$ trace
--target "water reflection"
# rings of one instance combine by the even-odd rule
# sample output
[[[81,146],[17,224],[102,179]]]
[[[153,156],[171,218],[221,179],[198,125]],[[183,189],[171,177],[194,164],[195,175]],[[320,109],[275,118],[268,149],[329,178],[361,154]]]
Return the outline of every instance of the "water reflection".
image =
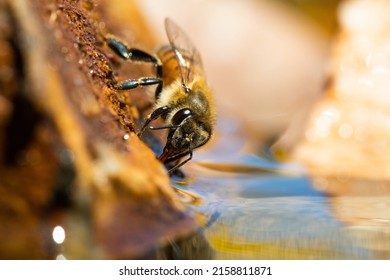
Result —
[[[196,174],[190,184],[186,186],[175,184],[176,188],[194,193],[202,197],[202,204],[192,205],[193,209],[207,216],[219,213],[218,219],[203,230],[206,240],[213,250],[212,258],[221,259],[364,259],[381,258],[373,250],[357,241],[354,236],[358,232],[361,237],[363,232],[347,225],[348,222],[334,214],[333,201],[324,192],[317,190],[305,175],[288,175],[275,172],[244,173],[240,172],[208,170],[192,165],[192,174]],[[187,258],[199,258],[196,254],[187,250],[186,254]]]

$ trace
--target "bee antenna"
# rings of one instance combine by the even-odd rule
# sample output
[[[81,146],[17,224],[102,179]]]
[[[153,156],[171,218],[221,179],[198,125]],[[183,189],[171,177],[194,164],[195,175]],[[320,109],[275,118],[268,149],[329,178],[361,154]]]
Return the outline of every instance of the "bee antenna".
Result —
[[[184,83],[183,81],[182,86],[187,94],[191,92],[191,90],[188,86],[187,87]]]

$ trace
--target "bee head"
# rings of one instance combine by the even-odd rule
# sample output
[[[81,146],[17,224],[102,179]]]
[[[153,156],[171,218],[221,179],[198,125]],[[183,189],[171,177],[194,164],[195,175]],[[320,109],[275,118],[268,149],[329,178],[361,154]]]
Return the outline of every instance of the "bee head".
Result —
[[[176,112],[173,116],[171,120],[172,126],[175,126],[171,130],[168,136],[168,140],[165,148],[163,154],[159,157],[164,161],[178,156],[182,156],[189,153],[198,147],[202,146],[210,139],[211,133],[211,129],[206,127],[203,123],[199,121],[196,115],[192,110],[188,108],[184,108]]]

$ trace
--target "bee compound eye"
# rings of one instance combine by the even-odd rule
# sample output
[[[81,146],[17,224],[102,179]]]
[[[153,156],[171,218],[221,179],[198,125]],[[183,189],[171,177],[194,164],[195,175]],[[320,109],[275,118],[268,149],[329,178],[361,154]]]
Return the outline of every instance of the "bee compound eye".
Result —
[[[172,118],[172,124],[175,125],[180,125],[184,119],[186,119],[188,117],[193,115],[192,109],[184,108],[175,113],[173,117]]]

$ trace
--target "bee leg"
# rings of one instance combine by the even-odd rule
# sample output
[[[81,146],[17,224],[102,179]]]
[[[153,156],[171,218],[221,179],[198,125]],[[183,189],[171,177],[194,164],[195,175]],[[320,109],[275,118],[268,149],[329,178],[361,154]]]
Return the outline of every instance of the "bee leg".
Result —
[[[156,65],[161,65],[160,61],[155,57],[154,56],[143,51],[135,48],[128,48],[128,46],[127,45],[116,38],[107,38],[106,40],[107,44],[117,55],[126,60],[138,61],[143,62],[147,62],[152,63]]]
[[[148,118],[146,120],[140,131],[137,134],[140,138],[144,132],[148,127],[148,126],[150,123],[151,122],[159,117],[164,114],[169,112],[172,109],[167,106],[163,106],[163,107],[158,108],[152,112]]]
[[[145,78],[133,79],[127,80],[120,82],[115,86],[116,89],[121,90],[127,90],[136,88],[139,86],[146,86],[158,84],[158,89],[162,84],[162,80],[158,78],[144,77]]]
[[[141,50],[133,48],[128,48],[127,45],[116,38],[107,38],[107,44],[117,55],[126,60],[137,61],[142,62],[153,63],[156,68],[156,78],[161,78],[162,74],[162,65],[160,61],[155,57]],[[155,94],[156,98],[158,98],[162,89],[162,81],[163,80],[159,79],[158,85]],[[130,83],[129,87],[124,89],[131,89],[136,87],[141,84],[131,87],[132,84]],[[151,84],[157,84],[156,82]]]
[[[191,160],[193,155],[192,151],[190,151],[189,156],[190,157],[185,160],[177,164],[167,172],[170,174],[171,174],[186,163]]]

